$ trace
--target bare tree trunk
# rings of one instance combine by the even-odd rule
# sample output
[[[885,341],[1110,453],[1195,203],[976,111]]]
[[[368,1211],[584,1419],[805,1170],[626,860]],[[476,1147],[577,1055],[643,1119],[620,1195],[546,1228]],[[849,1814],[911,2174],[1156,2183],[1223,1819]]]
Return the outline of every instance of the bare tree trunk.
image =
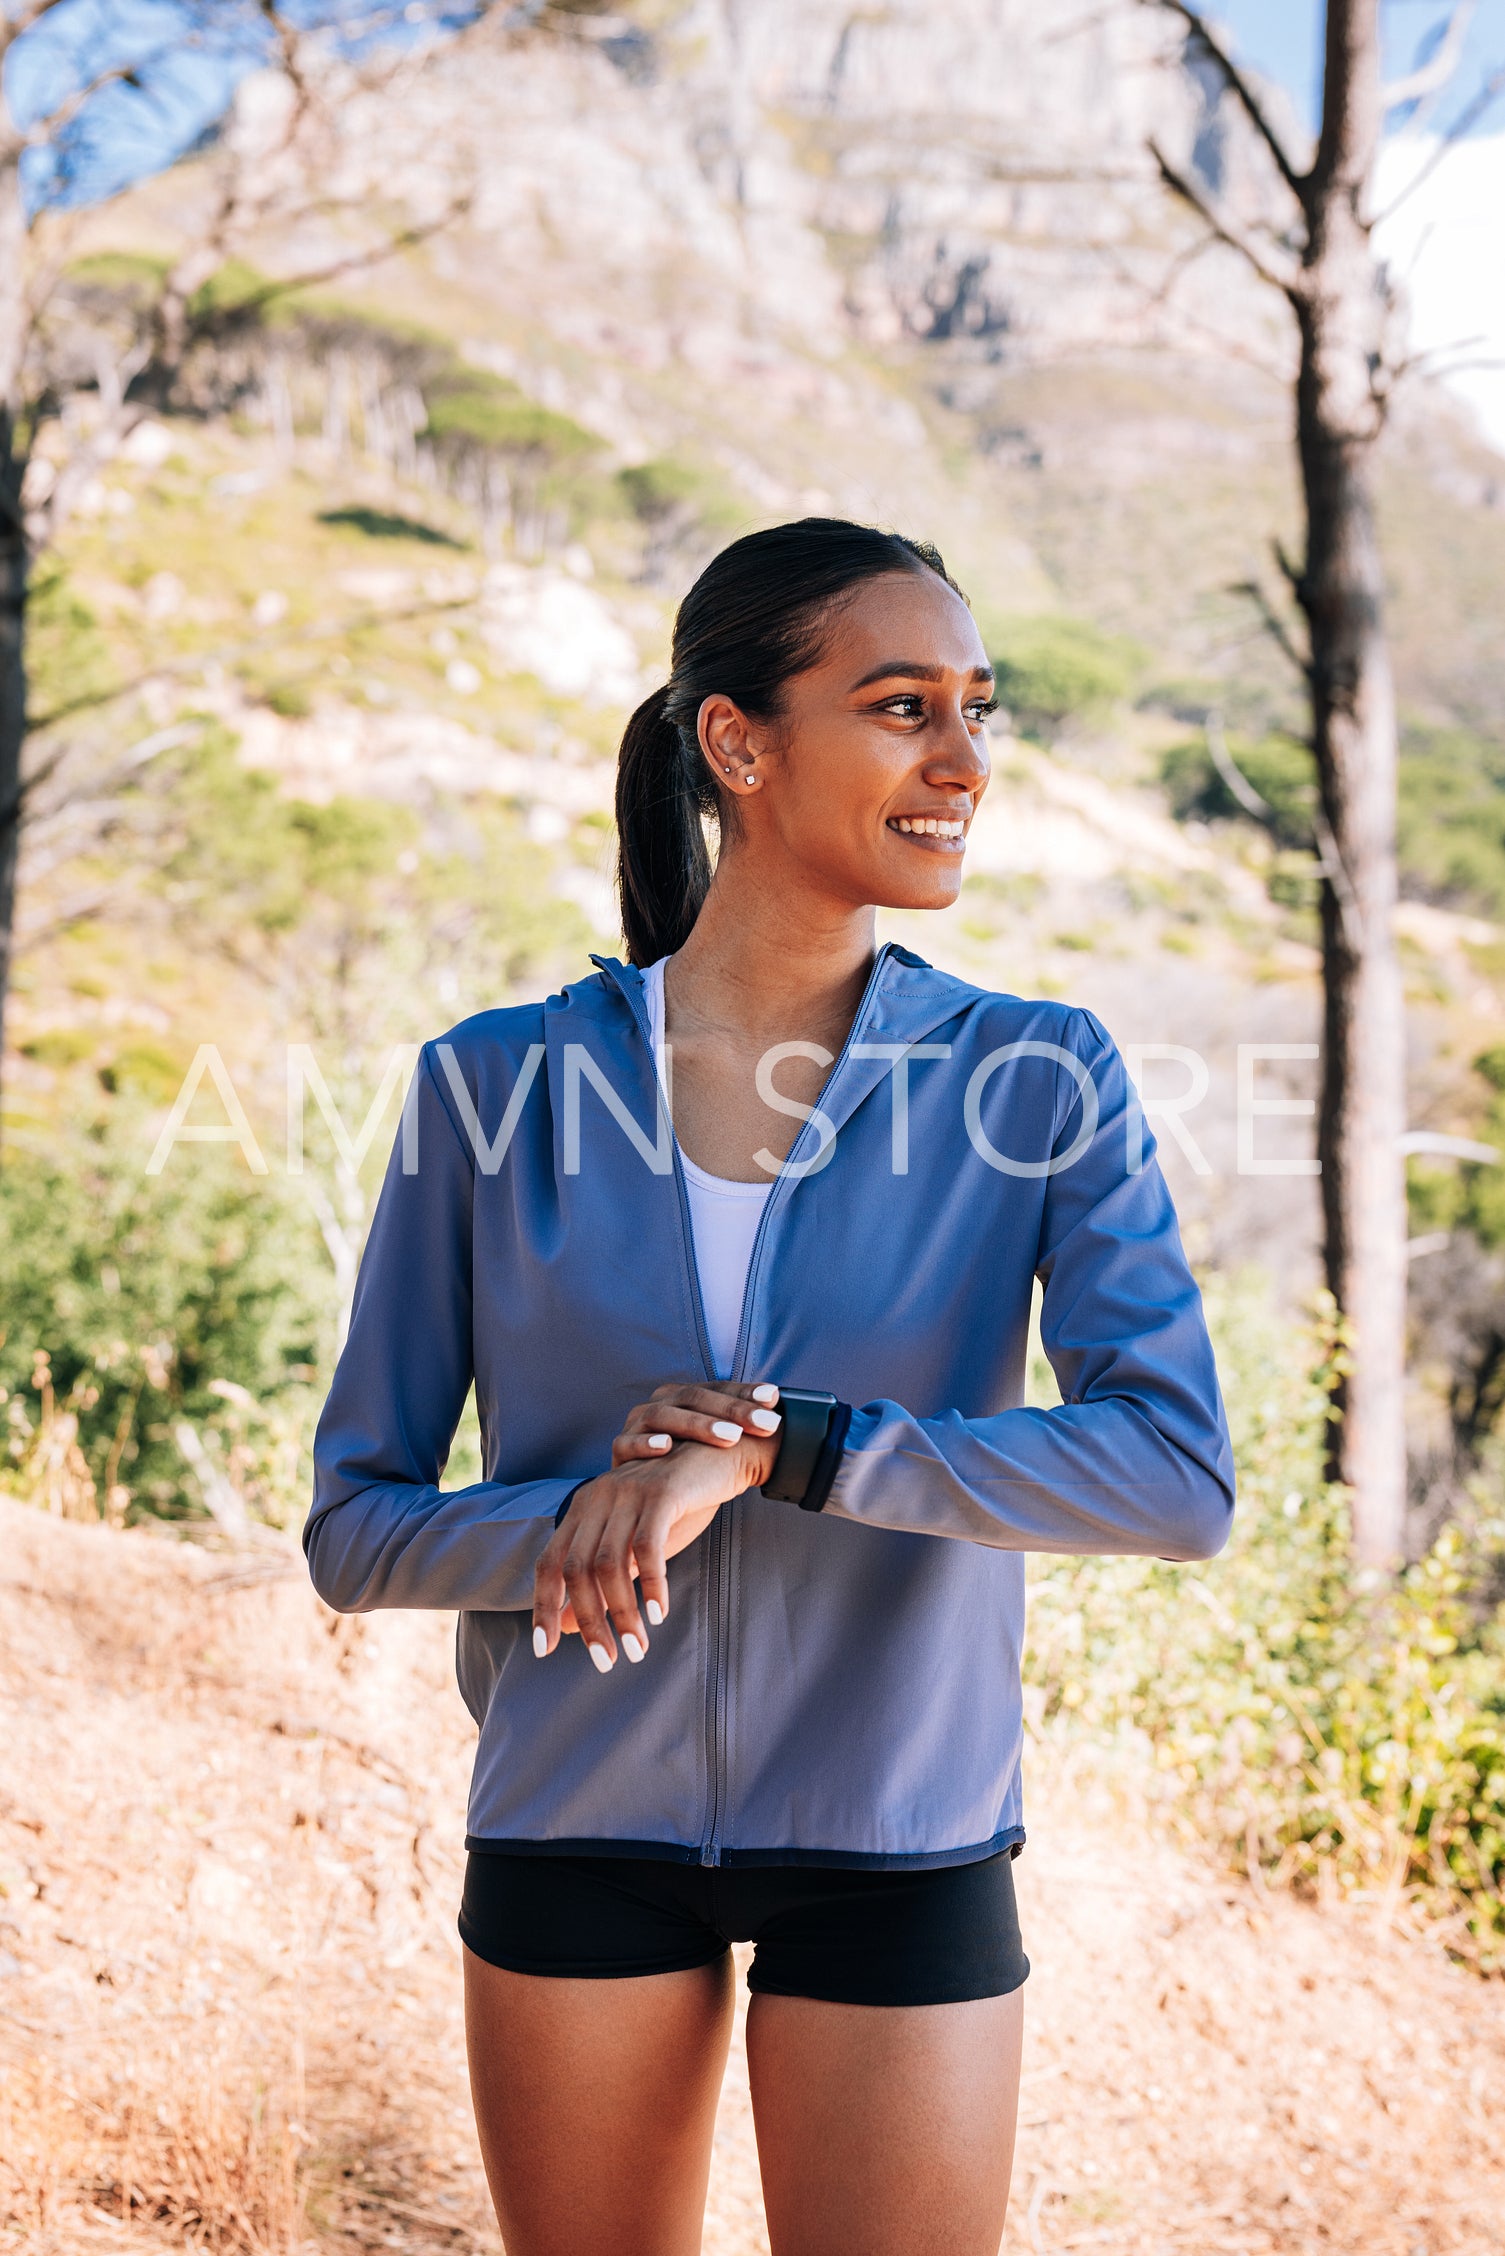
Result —
[[[1361,1564],[1388,1569],[1402,1554],[1406,1487],[1405,1376],[1405,1038],[1402,983],[1394,944],[1397,733],[1394,696],[1383,615],[1384,584],[1371,495],[1371,463],[1384,412],[1374,382],[1382,352],[1384,305],[1364,212],[1382,121],[1377,0],[1328,0],[1324,121],[1308,193],[1307,288],[1296,301],[1302,359],[1297,390],[1297,436],[1307,518],[1307,556],[1295,588],[1308,625],[1313,726],[1324,870],[1321,916],[1325,999],[1324,1074],[1319,1132],[1327,1282],[1350,1330],[1352,1367],[1340,1384],[1328,1470],[1353,1490],[1355,1552]]]
[[[1372,248],[1367,204],[1387,101],[1380,74],[1379,0],[1327,0],[1322,118],[1314,161],[1303,170],[1254,81],[1241,69],[1220,32],[1193,0],[1144,0],[1181,23],[1188,46],[1213,65],[1267,153],[1290,200],[1291,223],[1240,219],[1188,169],[1151,144],[1163,181],[1293,307],[1301,346],[1295,421],[1306,517],[1306,560],[1289,574],[1306,621],[1308,650],[1302,655],[1268,606],[1266,619],[1308,678],[1318,783],[1317,842],[1321,851],[1325,1045],[1319,1132],[1326,1278],[1350,1336],[1349,1367],[1336,1400],[1327,1469],[1352,1490],[1355,1555],[1361,1564],[1388,1571],[1401,1557],[1407,1482],[1404,1409],[1407,1221],[1402,1154],[1406,1092],[1403,993],[1394,941],[1397,730],[1372,495],[1372,463],[1397,365],[1387,327],[1392,308],[1383,269]],[[1452,27],[1466,26],[1469,0],[1459,0]],[[1458,45],[1449,33],[1447,70]]]
[[[26,235],[17,150],[0,157],[0,1086],[3,1090],[6,1005],[9,992],[21,808],[22,759],[26,730],[27,704],[25,637],[29,555],[22,508],[22,485],[25,469],[25,435],[20,426],[23,359],[26,333]],[[10,123],[0,103],[0,133]]]
[[[28,562],[20,512],[21,463],[15,455],[10,417],[0,406],[0,1089],[3,1093],[6,1010],[10,980],[21,803],[21,767],[26,728],[25,618]]]

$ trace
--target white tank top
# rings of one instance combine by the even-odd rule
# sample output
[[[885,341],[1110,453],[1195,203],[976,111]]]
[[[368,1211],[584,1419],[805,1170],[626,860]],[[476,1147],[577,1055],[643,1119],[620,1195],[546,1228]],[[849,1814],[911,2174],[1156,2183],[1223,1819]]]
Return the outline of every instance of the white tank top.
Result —
[[[712,1176],[695,1165],[680,1149],[679,1155],[688,1193],[695,1261],[713,1360],[718,1376],[729,1376],[733,1360],[754,1239],[772,1184],[736,1181]],[[661,1082],[665,1018],[664,991],[665,957],[646,969],[643,976],[650,1021],[652,1044]]]

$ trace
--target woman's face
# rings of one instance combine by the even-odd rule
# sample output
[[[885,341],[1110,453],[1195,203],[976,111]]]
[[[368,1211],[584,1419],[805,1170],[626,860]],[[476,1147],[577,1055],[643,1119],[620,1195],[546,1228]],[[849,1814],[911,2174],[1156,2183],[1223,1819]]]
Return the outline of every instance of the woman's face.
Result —
[[[990,774],[985,721],[992,702],[993,675],[968,606],[929,570],[895,573],[862,584],[834,610],[819,662],[786,684],[783,712],[775,724],[751,722],[728,698],[710,697],[700,709],[700,741],[720,787],[737,802],[739,821],[726,852],[749,856],[760,875],[820,893],[835,906],[945,907],[959,894],[967,831]]]

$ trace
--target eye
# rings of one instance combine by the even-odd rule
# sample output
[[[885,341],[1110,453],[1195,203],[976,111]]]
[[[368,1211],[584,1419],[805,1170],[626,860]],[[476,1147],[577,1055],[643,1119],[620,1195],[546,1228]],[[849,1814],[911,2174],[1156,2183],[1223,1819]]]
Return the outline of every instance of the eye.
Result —
[[[882,701],[876,710],[893,713],[898,717],[906,719],[918,719],[923,717],[925,708],[923,696],[917,692],[902,693]]]
[[[970,701],[966,710],[979,726],[993,713],[998,710],[999,700],[996,693],[988,698]]]

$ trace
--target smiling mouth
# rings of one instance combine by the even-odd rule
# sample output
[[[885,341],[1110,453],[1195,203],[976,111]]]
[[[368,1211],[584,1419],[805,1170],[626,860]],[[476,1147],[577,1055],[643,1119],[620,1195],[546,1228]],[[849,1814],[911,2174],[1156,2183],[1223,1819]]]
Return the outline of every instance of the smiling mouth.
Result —
[[[958,853],[965,849],[967,818],[928,816],[890,817],[885,825],[890,831],[912,839],[929,850]]]

